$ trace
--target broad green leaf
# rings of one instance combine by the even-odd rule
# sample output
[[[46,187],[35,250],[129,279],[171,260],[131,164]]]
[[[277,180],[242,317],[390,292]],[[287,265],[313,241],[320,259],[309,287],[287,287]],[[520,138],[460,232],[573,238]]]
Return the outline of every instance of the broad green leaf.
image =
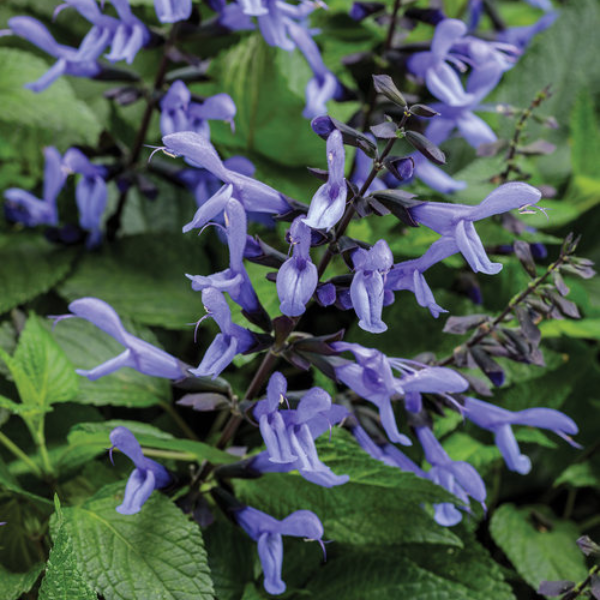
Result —
[[[72,541],[64,526],[64,518],[58,504],[57,506],[56,520],[53,534],[54,544],[49,557],[44,578],[40,587],[39,600],[97,600],[97,595],[81,573],[73,549]]]
[[[446,597],[455,600],[513,600],[511,589],[503,580],[500,570],[482,547],[473,540],[465,540],[465,548],[412,545],[382,549],[353,550],[343,547],[330,549],[332,556],[307,584],[314,600],[325,600],[338,597],[347,600],[362,600],[366,598],[381,600],[396,600],[400,598],[417,598],[421,600],[439,600]]]
[[[469,463],[479,472],[483,475],[485,471],[490,465],[501,457],[499,450],[493,445],[484,444],[465,433],[459,431],[453,433],[444,441],[443,446],[446,451],[453,460],[458,461],[465,461]]]
[[[18,600],[33,587],[44,567],[44,563],[38,563],[29,570],[23,573],[15,573],[7,570],[0,565],[0,597],[3,600]]]
[[[200,294],[192,291],[190,282],[186,279],[185,274],[208,274],[209,270],[201,244],[196,236],[163,233],[126,237],[110,245],[105,245],[100,252],[87,254],[79,263],[73,275],[58,290],[69,301],[86,296],[97,297],[109,303],[121,317],[128,317],[139,323],[175,329],[186,329],[203,314]]]
[[[68,440],[71,447],[67,452],[73,452],[80,448],[86,447],[92,452],[99,454],[105,451],[110,444],[109,439],[110,432],[117,426],[125,426],[133,432],[140,443],[145,448],[177,452],[189,455],[187,460],[200,462],[207,460],[219,464],[236,462],[239,458],[229,454],[202,442],[176,438],[169,434],[149,425],[132,421],[107,421],[100,423],[82,423],[74,427],[69,434]]]
[[[544,321],[540,326],[543,336],[547,338],[566,336],[573,338],[590,339],[600,340],[600,318],[590,318],[575,321],[573,320],[558,320]]]
[[[563,484],[567,484],[576,488],[581,488],[585,487],[598,488],[600,485],[600,458],[597,453],[591,457],[593,458],[581,463],[575,463],[569,466],[557,479],[554,484],[556,486]]]
[[[76,97],[67,79],[61,78],[41,94],[37,94],[22,86],[35,81],[49,69],[50,64],[38,57],[28,52],[14,48],[2,47],[0,51],[0,104],[2,108],[0,115],[0,122],[7,123],[13,128],[36,128],[51,132],[57,137],[68,138],[70,142],[95,144],[101,128],[94,114],[85,103]]]
[[[587,574],[584,557],[575,543],[580,534],[577,527],[574,523],[553,518],[544,506],[523,507],[518,508],[511,504],[503,504],[492,516],[490,530],[494,540],[507,556],[517,571],[527,583],[537,590],[542,580],[564,580],[579,581],[584,579]],[[535,513],[542,516],[536,520]]]
[[[73,401],[99,406],[108,405],[140,408],[170,401],[171,392],[169,383],[166,379],[151,377],[140,373],[130,368],[123,368],[93,382],[84,377],[79,377],[80,394]],[[122,353],[124,348],[113,338],[90,323],[82,319],[67,319],[57,324],[53,332],[53,336],[73,363],[74,367],[82,369],[90,369]],[[126,324],[129,331],[151,343],[157,342],[148,330]]]
[[[571,159],[574,176],[580,175],[594,177],[598,177],[597,158],[600,154],[600,132],[595,112],[593,99],[588,89],[582,88],[577,97],[570,117],[570,140],[572,148]]]
[[[182,514],[169,499],[157,492],[152,495],[139,514],[133,515],[121,515],[114,510],[122,500],[124,482],[106,487],[80,507],[63,509],[65,530],[72,541],[73,552],[82,575],[105,600],[131,600],[135,598],[146,598],[154,600],[210,600],[214,598],[207,557],[199,528]]]
[[[41,238],[35,238],[31,235],[21,231],[18,235],[6,235],[0,236],[0,253],[2,257],[0,264],[0,288],[3,292],[0,296],[0,314],[27,302],[48,291],[63,279],[68,273],[75,255],[70,249],[58,248]]]
[[[319,458],[338,474],[350,474],[350,482],[329,489],[307,482],[297,474],[270,474],[256,480],[242,480],[235,483],[235,489],[244,501],[281,519],[297,509],[309,509],[316,513],[323,523],[326,536],[339,542],[355,545],[369,544],[388,545],[400,543],[414,543],[460,545],[460,541],[449,529],[438,526],[422,507],[422,503],[452,501],[453,497],[444,490],[427,480],[418,478],[412,473],[404,472],[372,459],[356,443],[336,433],[330,443],[318,442]]]

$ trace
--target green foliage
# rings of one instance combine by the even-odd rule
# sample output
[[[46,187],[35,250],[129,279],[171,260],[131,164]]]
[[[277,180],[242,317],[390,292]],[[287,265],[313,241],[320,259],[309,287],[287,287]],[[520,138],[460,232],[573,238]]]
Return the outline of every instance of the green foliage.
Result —
[[[27,302],[48,291],[63,279],[68,274],[75,256],[73,252],[65,249],[58,248],[42,239],[21,232],[16,235],[0,235],[0,250],[2,257],[0,264],[0,288],[2,292],[0,299],[0,314]]]
[[[98,297],[113,306],[120,316],[128,317],[140,323],[175,329],[187,329],[190,323],[197,321],[202,309],[200,295],[191,290],[191,284],[186,283],[185,275],[209,272],[203,250],[196,237],[164,233],[159,236],[147,234],[124,238],[111,245],[104,246],[100,252],[85,255],[78,264],[74,273],[60,288],[60,293],[69,301],[86,296]]]
[[[38,563],[32,567],[29,571],[22,573],[18,573],[10,572],[0,565],[0,597],[4,600],[18,600],[33,587],[44,567],[43,563]]]
[[[537,590],[542,580],[566,580],[579,581],[586,577],[587,572],[583,555],[575,543],[578,536],[577,527],[571,522],[556,519],[544,506],[522,507],[518,508],[511,504],[503,504],[492,516],[490,530],[494,540],[507,556],[517,571],[530,586]]]
[[[153,494],[141,513],[134,515],[121,515],[114,510],[119,503],[124,483],[105,487],[81,507],[63,508],[64,522],[62,527],[70,540],[78,569],[89,584],[107,600],[130,600],[134,598],[151,598],[157,600],[210,600],[214,598],[207,558],[201,534],[197,526],[193,524],[165,497],[157,493]]]

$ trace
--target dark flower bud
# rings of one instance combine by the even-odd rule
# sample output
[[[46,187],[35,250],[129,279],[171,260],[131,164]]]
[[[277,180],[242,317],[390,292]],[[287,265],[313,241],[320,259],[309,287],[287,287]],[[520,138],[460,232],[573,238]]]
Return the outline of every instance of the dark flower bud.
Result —
[[[445,155],[436,145],[421,134],[413,131],[407,131],[405,134],[406,140],[418,151],[428,159],[436,164],[441,165],[445,164],[446,160]]]
[[[367,154],[371,159],[377,156],[377,145],[369,139],[366,135],[355,129],[329,116],[320,116],[315,118],[311,122],[311,126],[314,132],[322,138],[327,139],[333,130],[338,130],[342,135],[343,144],[357,147]]]
[[[587,556],[600,557],[600,546],[592,540],[589,536],[585,535],[580,537],[576,542],[581,551]]]
[[[560,596],[569,591],[575,586],[574,582],[563,580],[559,581],[541,581],[538,591],[539,594],[552,597]]]
[[[493,360],[487,352],[480,347],[475,347],[471,349],[471,355],[477,365],[495,386],[499,387],[504,383],[505,377],[503,369],[497,362]]]
[[[436,9],[410,8],[405,12],[405,16],[408,18],[426,23],[435,26],[447,17],[442,10]]]
[[[402,107],[406,107],[407,103],[402,94],[398,89],[392,79],[389,75],[373,75],[373,79],[375,90],[386,97],[394,103]]]
[[[380,139],[391,139],[396,138],[396,132],[398,128],[395,123],[387,121],[371,127],[370,129],[375,136]]]
[[[410,179],[413,177],[414,169],[414,161],[412,157],[404,157],[392,156],[385,158],[384,163],[385,167],[400,181],[405,181]]]
[[[414,199],[416,195],[400,190],[383,190],[371,194],[368,199],[373,198],[381,204],[403,222],[408,225],[414,227],[418,227],[418,223],[411,214],[410,209],[423,203]]]
[[[432,118],[441,114],[430,107],[426,105],[419,104],[415,104],[409,108],[409,112],[413,115],[420,117],[427,118]]]
[[[536,267],[531,250],[530,246],[528,243],[521,240],[514,241],[514,250],[515,254],[521,263],[526,272],[532,277],[536,277]]]
[[[230,406],[229,399],[225,396],[217,393],[194,393],[184,395],[181,399],[176,402],[178,405],[192,408],[194,410],[202,412],[209,412]]]
[[[379,12],[385,8],[385,4],[377,2],[354,2],[350,10],[349,14],[352,19],[358,22],[370,16]]]

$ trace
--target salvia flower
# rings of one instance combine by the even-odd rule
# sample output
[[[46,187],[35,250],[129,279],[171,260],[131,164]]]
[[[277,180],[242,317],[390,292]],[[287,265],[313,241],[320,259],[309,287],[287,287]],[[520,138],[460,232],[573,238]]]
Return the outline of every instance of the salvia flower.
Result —
[[[150,32],[140,19],[134,16],[129,5],[128,0],[110,0],[119,16],[119,21],[112,37],[110,53],[105,57],[113,63],[124,59],[128,64],[132,63],[138,51],[150,41]]]
[[[75,148],[71,148],[64,154],[63,165],[69,172],[81,175],[76,187],[76,201],[79,212],[79,221],[81,228],[89,232],[87,246],[91,248],[97,246],[102,239],[101,228],[101,220],[107,204],[108,193],[105,179],[106,171],[103,167],[92,164],[84,154]]]
[[[319,519],[313,512],[306,510],[297,511],[280,521],[252,507],[246,507],[235,512],[234,516],[237,522],[258,545],[258,551],[264,574],[264,586],[266,591],[271,594],[281,594],[286,590],[286,586],[281,577],[283,558],[283,535],[303,538],[321,542],[323,534],[323,527]]]
[[[161,23],[173,23],[186,20],[190,17],[192,9],[192,0],[154,0],[155,10],[158,18]]]
[[[310,228],[330,230],[342,217],[345,210],[347,194],[347,186],[344,176],[345,156],[341,133],[334,129],[328,137],[326,149],[329,174],[327,182],[318,189],[312,199],[307,216],[304,221]]]
[[[445,252],[455,243],[458,251],[462,253],[467,262],[474,272],[482,272],[488,274],[496,274],[503,268],[500,263],[491,263],[472,222],[479,220],[514,209],[520,209],[538,202],[541,197],[541,192],[535,188],[527,184],[519,182],[511,182],[501,186],[488,195],[479,205],[473,206],[457,204],[425,202],[410,208],[411,215],[417,222],[430,228],[440,234],[446,245]]]
[[[387,326],[381,319],[384,300],[384,281],[386,275],[393,265],[393,256],[389,247],[385,240],[379,240],[370,250],[358,249],[353,253],[352,258],[355,272],[350,289],[350,293],[354,309],[359,319],[359,326],[363,329],[372,333],[381,333],[387,330]]]
[[[231,313],[226,301],[221,292],[213,287],[202,290],[202,300],[208,315],[214,319],[219,326],[221,330],[207,350],[198,368],[189,370],[195,376],[210,376],[214,379],[230,364],[236,355],[250,350],[255,344],[255,339],[252,333],[246,329],[232,322]]]
[[[124,367],[128,367],[147,375],[175,380],[182,379],[185,375],[183,366],[177,359],[149,343],[131,334],[125,330],[118,315],[110,305],[98,298],[86,297],[71,302],[68,307],[72,314],[56,317],[57,321],[68,317],[78,317],[88,321],[112,337],[126,348],[123,353],[90,370],[77,369],[76,372],[92,381],[112,373]]]
[[[123,503],[116,508],[117,512],[126,515],[132,515],[138,513],[154,489],[159,489],[165,487],[171,483],[172,479],[165,467],[155,461],[144,456],[140,445],[132,432],[124,426],[119,426],[112,430],[110,438],[113,448],[117,448],[133,462],[135,467],[128,480],[124,494]]]
[[[281,373],[275,372],[271,377],[267,389],[267,399],[258,402],[254,410],[254,416],[258,420],[261,433],[267,447],[266,454],[253,459],[252,467],[261,472],[277,471],[282,473],[297,469],[305,479],[325,487],[330,487],[346,483],[350,478],[346,475],[338,476],[319,460],[314,440],[342,419],[346,414],[346,410],[340,406],[332,406],[331,397],[323,389],[315,387],[309,390],[300,400],[297,409],[279,410],[280,406],[285,400],[287,389],[287,382]],[[267,455],[269,463],[276,463],[274,468],[265,464]]]
[[[284,213],[288,211],[290,207],[288,203],[280,193],[265,184],[226,167],[209,141],[203,136],[194,132],[178,132],[162,137],[167,152],[179,156],[183,156],[191,165],[205,169],[217,177],[220,181],[233,186],[233,194],[243,205],[247,212],[256,212],[273,214]]]
[[[99,74],[101,70],[97,60],[108,43],[108,36],[97,37],[94,31],[94,38],[86,37],[79,49],[63,45],[58,43],[43,24],[34,18],[25,16],[19,16],[8,19],[8,25],[12,33],[30,42],[51,56],[57,59],[56,63],[38,80],[25,86],[35,92],[43,91],[62,75],[69,75],[79,77],[93,77]]]
[[[10,188],[5,191],[4,195],[7,201],[5,210],[9,219],[23,223],[26,227],[34,227],[38,225],[58,225],[58,214],[56,200],[66,180],[66,174],[63,168],[61,155],[56,148],[47,146],[44,150],[45,160],[43,194],[42,199],[37,198],[27,191],[17,188]]]
[[[432,432],[428,427],[417,427],[415,431],[425,454],[426,459],[432,467],[427,473],[428,478],[459,498],[463,502],[468,505],[468,496],[483,504],[486,497],[486,490],[483,481],[472,465],[463,461],[454,461],[450,458]],[[451,526],[456,524],[462,520],[462,516],[459,510],[451,503],[443,503],[435,505],[435,519],[440,525]]]
[[[281,302],[280,307],[283,314],[292,317],[298,316],[304,313],[306,305],[311,298],[316,289],[318,281],[317,267],[313,263],[310,256],[311,229],[304,223],[302,217],[297,217],[290,227],[289,236],[292,247],[292,256],[280,268],[277,274],[276,286],[278,295]]]
[[[571,444],[577,446],[566,434],[575,434],[579,431],[573,420],[557,410],[545,408],[531,408],[515,412],[469,397],[465,397],[464,412],[465,417],[480,427],[493,432],[495,436],[495,440],[509,470],[524,474],[530,473],[531,467],[531,460],[526,456],[521,454],[518,443],[511,429],[511,425],[526,425],[550,430],[567,440]]]

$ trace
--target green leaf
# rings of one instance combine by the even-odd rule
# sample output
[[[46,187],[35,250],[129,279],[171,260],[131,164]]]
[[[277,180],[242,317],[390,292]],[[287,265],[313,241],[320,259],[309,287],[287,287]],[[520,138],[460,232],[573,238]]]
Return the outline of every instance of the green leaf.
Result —
[[[53,533],[54,544],[49,557],[45,575],[40,588],[39,600],[97,600],[97,595],[81,573],[73,549],[73,543],[64,526],[64,519],[56,498],[57,506],[55,529]],[[103,550],[98,547],[99,552]]]
[[[458,501],[440,487],[409,472],[404,472],[374,460],[341,431],[336,431],[331,443],[318,442],[319,458],[336,473],[350,475],[350,483],[328,489],[306,481],[296,474],[269,474],[257,480],[240,481],[235,483],[236,491],[246,502],[282,519],[294,510],[309,509],[316,513],[323,523],[326,536],[339,542],[353,545],[372,544],[386,545],[397,544],[399,540],[409,543],[460,545],[460,540],[448,529],[437,525],[421,506],[422,503]]]
[[[579,581],[584,579],[587,574],[584,557],[575,543],[580,534],[575,523],[554,518],[544,506],[535,506],[518,508],[511,504],[503,504],[492,516],[490,530],[494,540],[507,556],[517,571],[527,583],[537,590],[542,580],[564,580]],[[540,514],[543,519],[535,519],[535,513]]]
[[[307,584],[314,600],[329,600],[337,597],[346,600],[361,600],[374,597],[378,600],[396,600],[400,598],[413,598],[421,600],[440,600],[447,597],[456,600],[514,600],[511,589],[503,580],[500,569],[492,560],[482,546],[465,535],[464,548],[411,545],[386,549],[351,550],[347,548],[331,549],[333,555]]]
[[[44,563],[38,563],[29,570],[23,573],[15,573],[7,570],[0,565],[0,597],[4,600],[18,600],[24,594],[31,590],[38,578],[44,567]]]
[[[556,486],[563,484],[567,484],[576,488],[581,488],[585,487],[598,488],[600,485],[600,456],[596,453],[592,458],[582,463],[575,463],[566,468],[557,479],[554,484]]]
[[[597,158],[600,154],[600,134],[595,112],[593,99],[588,89],[584,88],[578,94],[570,117],[570,133],[572,150],[571,157],[573,172],[575,176],[580,175],[584,176],[597,177]]]
[[[79,383],[80,393],[74,400],[75,402],[101,406],[106,405],[142,408],[165,402],[170,402],[171,394],[169,382],[165,379],[147,376],[129,368],[123,368],[94,382],[80,376]],[[90,369],[122,353],[124,348],[113,338],[90,323],[82,319],[66,319],[55,326],[53,336],[71,360],[76,368]],[[126,323],[125,327],[132,333],[156,345],[156,340],[148,330]]]
[[[14,48],[2,47],[0,51],[0,104],[3,108],[0,112],[0,122],[7,123],[13,128],[21,127],[34,128],[49,131],[54,135],[69,139],[70,143],[95,143],[100,132],[101,128],[94,114],[85,103],[76,97],[68,80],[61,78],[41,94],[37,94],[23,87],[27,83],[34,82],[49,69],[50,65],[42,59],[28,52]]]
[[[564,336],[575,338],[600,340],[600,318],[590,318],[575,321],[571,320],[557,320],[545,321],[541,323],[540,327],[543,337],[550,338]]]
[[[206,274],[210,271],[197,236],[164,233],[160,235],[143,234],[124,238],[111,245],[105,245],[99,253],[87,253],[79,263],[75,272],[58,291],[69,301],[86,296],[97,297],[109,303],[121,317],[128,317],[140,323],[174,329],[187,329],[202,313],[200,294],[193,292],[185,274]]]
[[[2,258],[0,265],[0,288],[3,292],[0,296],[0,314],[27,302],[39,295],[48,291],[63,279],[69,271],[75,254],[72,250],[57,247],[40,238],[36,238],[26,233],[22,232],[17,235],[10,235],[0,236],[0,251]]]
[[[191,522],[165,497],[158,493],[152,495],[139,514],[131,515],[120,515],[115,509],[121,501],[124,483],[106,487],[80,507],[64,509],[64,527],[72,542],[72,549],[80,570],[96,591],[107,600],[130,600],[134,598],[146,598],[154,600],[210,600],[214,598],[207,558],[199,528]]]
[[[143,447],[189,454],[189,460],[195,460],[200,463],[205,460],[218,464],[235,463],[239,458],[199,441],[180,439],[174,437],[170,434],[147,424],[131,421],[114,420],[100,423],[82,423],[75,426],[68,435],[68,440],[71,447],[68,452],[77,451],[78,448],[89,447],[90,451],[99,454],[105,451],[110,443],[109,434],[116,426],[124,426],[130,429]]]

